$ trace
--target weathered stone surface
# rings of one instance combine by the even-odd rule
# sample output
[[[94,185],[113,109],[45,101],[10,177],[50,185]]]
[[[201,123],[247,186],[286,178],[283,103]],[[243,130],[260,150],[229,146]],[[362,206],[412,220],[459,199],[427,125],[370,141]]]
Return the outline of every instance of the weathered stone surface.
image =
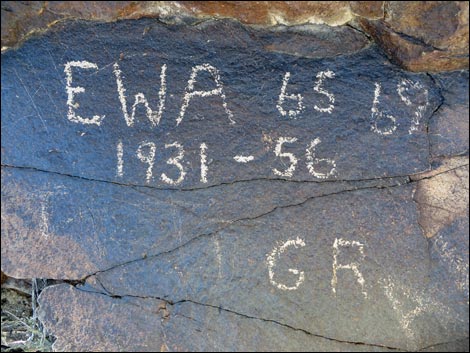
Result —
[[[329,36],[341,39],[343,33],[358,34],[350,29],[328,34],[322,30],[300,33],[311,40],[311,59],[272,52],[284,42],[293,43],[299,40],[296,31],[253,31],[227,21],[195,27],[162,25],[150,19],[139,23],[93,24],[75,23],[72,31],[51,31],[43,37],[30,41],[17,51],[4,54],[2,76],[3,89],[2,120],[2,178],[4,246],[3,269],[8,274],[21,277],[79,278],[120,263],[174,248],[197,235],[210,233],[235,220],[263,214],[277,207],[303,201],[312,197],[358,187],[370,187],[382,182],[375,179],[416,173],[428,169],[427,120],[441,99],[428,76],[405,74],[385,62],[373,46],[352,55],[316,60],[318,46],[323,49]],[[132,103],[133,93],[144,92],[154,108],[160,79],[159,67],[168,64],[166,108],[159,124],[153,128],[143,109],[138,108],[134,126],[127,126],[112,68],[116,63],[125,74],[128,108]],[[224,108],[222,97],[194,97],[178,126],[188,78],[195,65],[207,62],[219,71],[230,116]],[[67,105],[66,63],[85,59],[98,63],[98,71],[77,70],[72,86],[87,87],[76,98],[76,106]],[[279,95],[287,69],[293,71],[286,97],[293,92],[304,95],[305,110],[296,117],[283,116],[279,106],[286,112],[297,108],[291,97],[279,104]],[[100,43],[114,41],[114,46],[98,54],[91,44],[75,36],[77,32]],[[314,73],[332,69],[330,82],[320,89]],[[215,84],[206,73],[196,84],[196,90],[212,90]],[[29,248],[42,249],[33,255],[41,274],[31,272]],[[185,148],[185,156],[175,162],[175,141]],[[233,158],[238,155],[252,155],[253,162],[239,163]],[[147,164],[150,153],[149,142],[155,144],[155,164]],[[83,124],[98,114],[105,117],[100,124]],[[49,266],[56,253],[61,253],[62,266]],[[239,41],[227,40],[226,32],[238,33]],[[205,162],[201,156],[202,143],[207,145]],[[422,115],[414,122],[410,115],[419,110]],[[327,97],[334,93],[334,107]],[[29,58],[31,50],[36,55],[33,63]],[[203,162],[206,166],[205,181],[202,176]],[[330,106],[332,114],[320,110]],[[292,141],[280,146],[281,139]],[[281,180],[298,181],[290,185]],[[170,189],[185,189],[181,193]]]
[[[430,257],[427,243],[418,226],[415,204],[412,199],[413,188],[401,186],[386,190],[358,190],[311,200],[301,206],[279,209],[264,217],[237,223],[212,236],[201,237],[186,245],[161,255],[137,261],[102,272],[88,279],[82,290],[100,292],[109,297],[135,298],[160,298],[175,306],[167,305],[163,326],[169,328],[164,334],[158,333],[151,346],[159,348],[161,339],[166,339],[166,345],[179,344],[180,349],[200,350],[231,349],[239,337],[243,337],[241,349],[293,349],[310,350],[312,336],[327,338],[314,344],[315,349],[338,349],[340,341],[366,344],[357,348],[373,348],[418,349],[468,336],[468,304],[459,282],[450,281],[447,270],[454,276],[464,276],[466,272],[449,266],[456,258],[449,252],[461,247],[460,238],[450,247],[435,243]],[[58,308],[60,317],[69,317],[67,306],[87,306],[86,311],[109,310],[99,302],[117,302],[109,298],[95,302],[96,294],[80,294],[79,303],[74,303],[79,293],[73,288],[72,302],[62,300],[71,296],[51,288],[46,292],[54,298],[42,299],[45,324],[59,334],[59,342],[67,337],[68,344],[79,341],[81,334],[76,327],[52,319],[51,307]],[[270,345],[274,322],[278,331],[287,327],[297,330],[294,335],[288,334],[274,346]],[[204,339],[186,337],[194,325],[203,332],[212,332]],[[296,239],[298,244],[279,250],[287,241]],[[444,292],[439,284],[444,277],[449,285]],[[232,324],[240,336],[227,333]],[[270,254],[277,260],[270,268]],[[226,312],[235,313],[243,318],[231,317]],[[260,341],[252,339],[252,329]],[[347,264],[355,264],[356,273]],[[121,311],[125,305],[117,305]],[[447,241],[444,234],[441,242]],[[275,248],[280,252],[273,255]]]
[[[427,131],[443,132],[441,112],[446,105],[453,111],[464,105],[465,73],[434,76],[404,72],[389,62],[360,32],[348,27],[303,26],[256,29],[228,20],[196,22],[180,18],[171,24],[152,19],[106,23],[75,21],[56,24],[51,30],[2,55],[2,272],[17,278],[52,278],[78,282],[45,288],[41,296],[41,320],[58,338],[56,350],[432,350],[446,342],[455,342],[446,347],[464,349],[468,328],[468,197],[468,157],[443,158],[439,167],[435,156],[466,152],[452,131],[435,141]],[[88,9],[76,8],[77,16],[104,16],[90,4]],[[132,118],[133,102],[144,103],[144,94],[152,113],[139,103]],[[436,207],[449,208],[451,213],[435,214]]]
[[[4,1],[1,8],[2,18],[2,48],[16,45],[31,33],[43,31],[60,21],[68,19],[77,19],[101,21],[115,21],[119,19],[125,19],[147,17],[154,17],[167,18],[171,16],[192,16],[200,18],[233,18],[247,24],[264,25],[272,25],[285,24],[289,25],[304,24],[317,24],[340,25],[349,21],[352,17],[348,1],[332,3],[325,1],[320,1],[311,3],[291,1],[254,2],[248,1],[170,1],[150,2],[120,1],[116,2],[108,1],[93,2],[89,1],[64,1],[42,2],[36,1],[26,2]]]
[[[311,198],[358,188],[383,187],[406,183],[406,178],[360,182],[310,183],[292,183],[280,181],[251,181],[192,191],[162,190],[105,183],[24,169],[2,168],[2,270],[10,276],[21,278],[39,277],[44,278],[79,279],[98,271],[107,269],[122,263],[166,252],[184,244],[202,234],[212,234],[239,220],[255,218],[279,208],[302,203]]]
[[[392,351],[384,347],[370,346],[332,340],[309,334],[278,323],[241,315],[218,308],[187,302],[183,302],[173,305],[157,299],[147,298],[113,298],[99,294],[80,291],[68,285],[47,287],[40,297],[42,320],[48,328],[57,333],[58,338],[54,345],[54,351],[233,351],[255,351],[262,347],[266,351]],[[64,303],[63,298],[68,298],[68,302]],[[107,337],[117,338],[109,341]]]
[[[81,292],[68,285],[57,285],[46,288],[40,297],[41,310],[40,315],[42,320],[59,338],[55,343],[53,347],[55,351],[155,351],[159,351],[164,343],[164,337],[162,333],[162,318],[161,301],[149,299],[143,299],[126,302],[101,295]],[[65,298],[69,299],[67,305],[58,304]]]
[[[420,179],[415,197],[415,200],[419,203],[420,215],[420,223],[427,237],[432,237],[443,228],[449,225],[458,218],[463,218],[468,219],[469,213],[469,195],[468,191],[469,179],[469,162],[468,157],[462,157],[443,161],[440,172],[426,173],[415,178]],[[432,178],[427,179],[430,173]]]
[[[350,6],[352,11],[354,15],[371,19],[375,20],[376,19],[383,19],[385,15],[384,10],[385,5],[384,1],[350,1]]]
[[[440,86],[444,100],[442,105],[439,109],[433,116],[429,124],[429,132],[431,147],[431,152],[434,157],[441,156],[452,156],[468,153],[469,149],[469,75],[468,71],[462,71],[436,75],[436,79]]]
[[[246,1],[186,1],[178,3],[186,9],[194,14],[207,17],[224,17],[235,18],[246,24],[268,25],[285,24],[291,25],[296,24],[310,23],[317,24],[340,25],[347,22],[352,18],[348,1],[340,1],[333,3],[326,1],[310,2],[288,1],[258,1],[254,2]]]
[[[7,277],[3,272],[2,270],[1,275],[1,284],[2,284],[8,279],[8,275]]]
[[[382,47],[392,60],[411,71],[449,71],[459,69],[468,69],[469,61],[468,57],[469,45],[469,5],[467,1],[447,2],[433,1],[435,2],[391,1],[385,3],[385,19],[377,20],[361,19],[360,22],[363,27],[377,42]]]
[[[141,2],[125,1],[116,2],[106,1],[97,2],[83,1],[26,2],[3,1],[2,6],[2,51],[16,45],[24,39],[33,34],[42,32],[62,21],[69,19],[80,19],[98,21],[114,21],[122,19],[136,19],[144,17],[156,17],[166,21],[177,22],[186,17],[202,19],[225,18],[232,18],[246,24],[269,26],[277,25],[322,24],[333,26],[343,25],[360,19],[363,27],[389,55],[396,62],[411,71],[434,71],[462,69],[468,69],[469,34],[468,29],[468,2],[461,1],[455,2],[350,1],[328,2],[324,1],[308,2],[286,1],[255,2],[241,1],[182,1]]]

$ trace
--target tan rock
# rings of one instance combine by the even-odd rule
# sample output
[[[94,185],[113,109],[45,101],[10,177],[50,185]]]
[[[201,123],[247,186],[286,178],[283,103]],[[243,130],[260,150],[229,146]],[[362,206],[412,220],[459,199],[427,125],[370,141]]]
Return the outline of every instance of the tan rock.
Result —
[[[289,1],[185,1],[179,3],[192,14],[207,17],[228,17],[237,19],[246,24],[268,25],[283,24],[290,25],[308,23],[335,25],[340,25],[345,23],[352,19],[349,7],[349,3],[345,1],[332,2],[326,1],[309,2]]]
[[[444,161],[443,165],[436,170],[412,177],[415,179],[420,179],[414,199],[418,203],[420,215],[419,222],[424,232],[426,237],[432,237],[444,227],[460,217],[468,217],[469,213],[469,162],[468,157],[456,157]]]

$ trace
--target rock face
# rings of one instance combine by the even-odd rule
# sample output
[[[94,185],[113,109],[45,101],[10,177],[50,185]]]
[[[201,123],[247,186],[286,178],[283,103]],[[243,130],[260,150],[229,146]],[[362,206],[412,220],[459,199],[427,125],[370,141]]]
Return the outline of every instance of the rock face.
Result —
[[[349,26],[302,25],[253,28],[228,19],[213,21],[179,17],[165,23],[153,18],[112,22],[66,21],[2,54],[2,273],[15,278],[49,278],[68,282],[44,288],[40,298],[40,319],[57,338],[55,350],[165,351],[170,350],[252,350],[311,351],[468,350],[468,71],[436,74],[411,73],[395,65],[363,33]],[[381,26],[380,21],[392,21],[389,27],[405,32],[412,20],[396,19],[381,2],[338,4],[349,16],[367,19],[367,26]],[[236,17],[236,3],[166,3],[167,8],[183,7],[199,16]],[[124,2],[100,13],[94,3],[77,9],[76,17],[123,18],[140,12]],[[276,9],[291,21],[306,22],[299,14],[304,5],[276,2],[265,16]],[[55,16],[76,6],[59,2],[35,9]],[[331,4],[309,5],[325,17]],[[443,29],[448,37],[460,29],[459,25]],[[434,46],[445,46],[429,29]],[[266,11],[266,4],[255,3],[253,11]],[[254,24],[259,14],[241,20]]]
[[[468,71],[459,71],[455,72],[436,75],[437,81],[440,86],[444,99],[443,104],[430,121],[429,127],[431,148],[432,157],[442,157],[468,154],[469,148],[469,136],[467,132],[469,129],[469,96],[466,94],[469,90],[469,80]]]

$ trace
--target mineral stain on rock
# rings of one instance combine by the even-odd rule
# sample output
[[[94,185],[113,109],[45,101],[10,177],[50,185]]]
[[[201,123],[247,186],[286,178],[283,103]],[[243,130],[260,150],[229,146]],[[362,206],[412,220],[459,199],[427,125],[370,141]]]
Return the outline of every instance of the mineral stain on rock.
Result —
[[[408,73],[393,64],[362,33],[350,27],[315,26],[252,28],[227,20],[166,24],[154,19],[104,23],[77,21],[56,24],[51,30],[2,55],[2,272],[18,278],[49,278],[78,281],[80,285],[63,284],[47,287],[40,296],[42,323],[58,337],[55,350],[120,350],[332,350],[375,351],[434,349],[446,341],[448,349],[464,350],[468,340],[468,239],[461,236],[468,228],[468,197],[433,198],[436,184],[448,196],[451,184],[462,190],[468,182],[468,156],[448,163],[446,157],[468,152],[468,141],[445,131],[445,106],[466,129],[462,115],[469,104],[452,83],[465,87],[465,73],[440,75]],[[431,209],[444,208],[457,201],[457,211],[443,218]],[[384,7],[378,5],[367,10],[378,19]],[[437,157],[445,158],[437,172]]]

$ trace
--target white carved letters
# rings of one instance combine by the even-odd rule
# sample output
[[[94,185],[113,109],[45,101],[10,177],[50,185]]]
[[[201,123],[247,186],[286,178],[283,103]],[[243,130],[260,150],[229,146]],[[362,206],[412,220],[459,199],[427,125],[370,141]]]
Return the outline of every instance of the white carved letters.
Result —
[[[282,147],[284,143],[293,143],[297,141],[297,138],[291,137],[281,137],[280,139],[279,137],[274,153],[275,151],[276,156],[281,157],[286,157],[290,160],[290,164],[288,168],[284,171],[280,171],[274,167],[273,171],[275,175],[287,177],[292,177],[293,173],[295,170],[297,163],[298,162],[296,157],[291,153],[281,152]]]
[[[93,124],[100,125],[105,116],[94,115],[92,118],[84,118],[76,114],[75,110],[80,106],[74,99],[76,94],[85,92],[85,88],[80,86],[72,86],[73,81],[72,70],[73,67],[76,67],[84,69],[93,69],[98,70],[98,66],[94,63],[86,61],[72,61],[65,64],[64,72],[66,73],[66,86],[67,98],[68,112],[67,116],[69,120],[76,123],[89,124]]]
[[[176,119],[177,123],[177,127],[181,123],[185,115],[186,109],[187,109],[192,98],[197,97],[201,97],[220,96],[222,100],[222,105],[226,113],[231,124],[235,124],[235,121],[233,119],[233,113],[229,109],[227,105],[226,98],[218,69],[213,66],[209,64],[204,64],[193,67],[191,75],[189,80],[187,86],[183,99],[183,103],[178,118]],[[196,82],[197,74],[202,71],[208,71],[215,82],[216,88],[208,91],[200,91],[194,90],[194,86]]]
[[[300,285],[304,282],[305,278],[304,272],[297,269],[288,269],[288,273],[289,272],[297,276],[297,280],[293,286],[288,286],[284,284],[280,283],[274,279],[275,276],[274,269],[277,259],[290,247],[298,248],[305,246],[305,242],[298,237],[295,239],[286,241],[285,243],[278,247],[274,248],[272,252],[267,256],[267,262],[269,279],[271,284],[276,287],[282,290],[289,290],[289,291],[298,289]]]
[[[385,114],[378,108],[381,86],[379,83],[375,83],[374,98],[371,110],[371,117],[372,121],[371,130],[376,133],[380,135],[384,135],[384,136],[393,134],[397,128],[396,118],[389,114]],[[378,122],[385,118],[390,120],[388,127],[382,128],[378,128]]]
[[[286,72],[283,81],[280,94],[278,100],[277,108],[279,112],[282,116],[288,116],[291,118],[296,118],[305,108],[303,104],[303,98],[301,94],[286,94],[286,90],[288,82],[290,78],[290,72]],[[283,106],[285,99],[294,100],[292,101],[297,101],[297,110],[290,110],[286,111]]]
[[[122,80],[122,73],[118,64],[116,62],[113,67],[116,78],[117,89],[122,111],[126,122],[128,126],[133,126],[135,118],[135,114],[137,105],[141,104],[145,105],[147,118],[148,118],[153,126],[159,125],[165,106],[166,92],[166,64],[161,67],[160,81],[159,102],[158,111],[155,112],[151,109],[147,99],[143,93],[137,93],[135,96],[135,100],[133,105],[131,114],[128,113],[126,96],[125,94],[126,90],[124,87]]]
[[[357,248],[362,258],[364,258],[364,244],[357,241],[353,241],[345,240],[341,238],[336,238],[333,245],[333,274],[331,282],[332,291],[336,296],[337,276],[337,270],[350,270],[356,278],[357,282],[361,287],[363,296],[367,299],[367,293],[364,288],[365,282],[364,278],[362,274],[359,270],[359,265],[356,261],[345,264],[339,263],[338,258],[341,253],[341,248]]]

